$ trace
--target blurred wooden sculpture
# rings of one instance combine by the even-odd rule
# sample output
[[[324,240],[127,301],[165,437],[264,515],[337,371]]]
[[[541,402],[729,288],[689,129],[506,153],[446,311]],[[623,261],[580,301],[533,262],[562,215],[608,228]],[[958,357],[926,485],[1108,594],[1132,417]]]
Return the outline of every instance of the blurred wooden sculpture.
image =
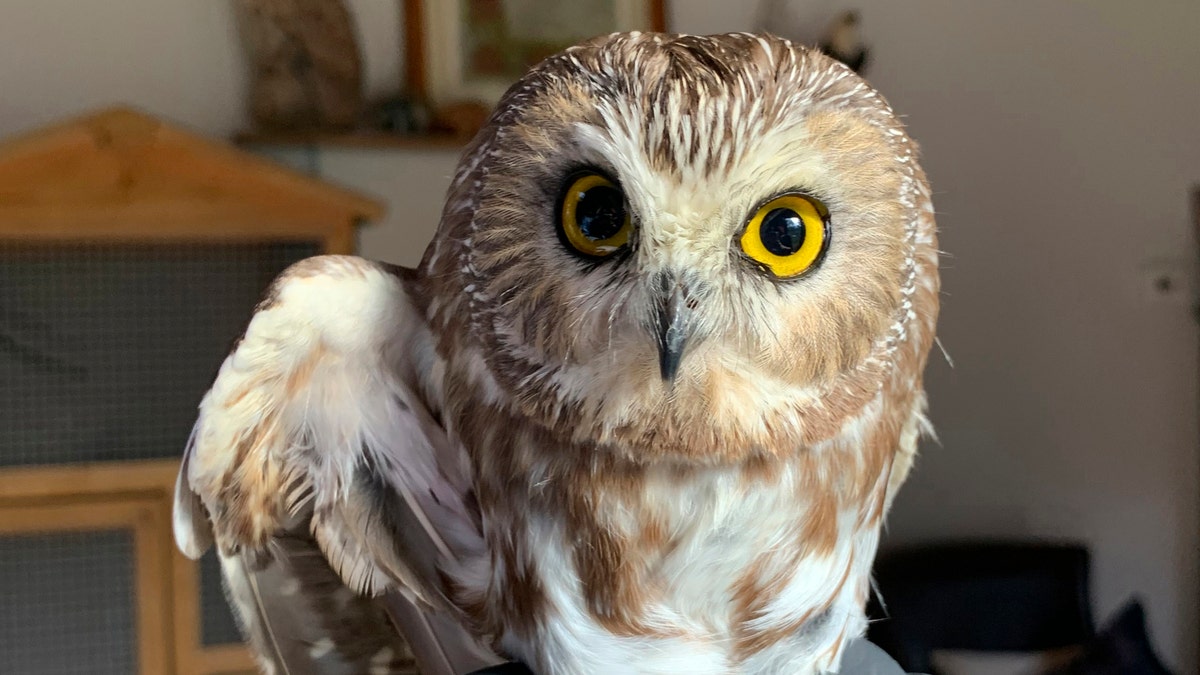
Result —
[[[352,18],[342,0],[234,0],[240,29],[252,66],[251,112],[255,122],[262,127],[272,129],[343,129],[353,126],[358,120],[362,104],[362,64]]]

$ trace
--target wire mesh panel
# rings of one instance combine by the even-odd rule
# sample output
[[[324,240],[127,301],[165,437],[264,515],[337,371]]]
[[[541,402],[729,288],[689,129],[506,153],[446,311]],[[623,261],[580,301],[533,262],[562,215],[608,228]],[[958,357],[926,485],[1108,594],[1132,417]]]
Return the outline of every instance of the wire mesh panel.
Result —
[[[0,242],[0,467],[180,457],[204,391],[271,280],[289,264],[320,252],[318,243],[177,244],[167,245],[82,244],[31,246]],[[201,565],[201,627],[205,646],[242,642],[220,586],[219,565],[211,553]],[[0,667],[0,673],[27,672]],[[101,579],[91,572],[77,578]]]
[[[200,400],[232,342],[243,329],[259,297],[272,278],[291,263],[319,252],[318,244],[141,245],[93,244],[34,246],[0,243],[0,467],[8,466],[179,457]]]
[[[126,530],[0,536],[0,672],[27,675],[128,675],[137,671],[133,533]]]

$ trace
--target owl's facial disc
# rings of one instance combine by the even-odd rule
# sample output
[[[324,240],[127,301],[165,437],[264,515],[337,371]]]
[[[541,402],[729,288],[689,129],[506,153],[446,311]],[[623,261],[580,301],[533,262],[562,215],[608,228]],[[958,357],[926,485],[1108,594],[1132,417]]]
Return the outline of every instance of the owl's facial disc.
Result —
[[[888,106],[863,80],[820,54],[774,38],[738,34],[712,37],[624,34],[603,38],[553,57],[514,85],[463,164],[444,213],[442,245],[428,253],[431,283],[444,285],[433,306],[452,322],[469,315],[464,345],[478,343],[483,361],[468,374],[483,387],[511,390],[512,405],[553,429],[568,428],[577,439],[618,444],[630,453],[737,454],[778,441],[787,448],[827,435],[880,388],[896,347],[912,336],[919,247],[930,246],[918,228],[930,217],[912,144]],[[736,439],[714,449],[713,438]]]

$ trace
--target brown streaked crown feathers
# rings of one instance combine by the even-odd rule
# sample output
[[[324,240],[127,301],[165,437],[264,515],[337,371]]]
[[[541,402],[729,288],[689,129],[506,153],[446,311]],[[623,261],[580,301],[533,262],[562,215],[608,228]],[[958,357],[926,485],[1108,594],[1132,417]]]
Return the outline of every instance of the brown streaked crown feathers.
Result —
[[[938,316],[938,273],[933,208],[914,144],[886,102],[850,69],[819,53],[767,35],[698,36],[630,33],[601,37],[550,58],[512,87],[466,152],[450,189],[440,228],[417,271],[401,271],[351,258],[320,258],[283,275],[202,405],[188,483],[213,519],[217,542],[226,553],[262,549],[286,514],[309,513],[315,542],[350,586],[377,593],[403,592],[506,658],[522,659],[540,674],[592,672],[835,672],[848,642],[863,633],[870,572],[883,518],[912,463],[926,421],[922,374]],[[574,250],[561,221],[579,172],[598,175],[629,216],[619,244],[597,253]],[[784,197],[810,205],[814,219],[802,233],[821,248],[798,272],[781,274],[745,244],[746,232]],[[186,548],[201,549],[203,537],[179,535]]]

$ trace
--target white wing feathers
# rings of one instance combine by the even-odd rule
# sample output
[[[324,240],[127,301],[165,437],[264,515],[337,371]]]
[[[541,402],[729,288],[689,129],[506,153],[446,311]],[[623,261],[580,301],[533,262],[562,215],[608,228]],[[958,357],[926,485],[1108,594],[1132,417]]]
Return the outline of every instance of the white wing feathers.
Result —
[[[433,358],[427,328],[410,301],[401,273],[357,258],[324,255],[298,263],[281,275],[251,320],[243,338],[223,364],[212,387],[203,400],[177,485],[174,527],[178,545],[185,554],[198,558],[215,539],[222,556],[265,561],[282,552],[275,539],[300,517],[309,516],[309,530],[332,567],[350,589],[373,596],[395,589],[421,604],[446,608],[439,591],[439,571],[483,548],[477,516],[467,504],[462,458],[422,399],[418,378]]]

